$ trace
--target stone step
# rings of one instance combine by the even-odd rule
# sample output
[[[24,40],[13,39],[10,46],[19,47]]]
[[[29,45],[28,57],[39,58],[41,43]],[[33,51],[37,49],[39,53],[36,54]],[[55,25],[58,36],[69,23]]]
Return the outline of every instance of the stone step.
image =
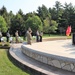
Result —
[[[21,47],[21,44],[18,44],[14,45],[14,46],[10,48],[9,52],[10,56],[14,59],[12,60],[15,61],[19,66],[20,67],[24,69],[25,70],[29,71],[31,74],[32,75],[75,75],[75,73],[67,71],[57,68],[50,66],[40,62],[29,57],[22,53],[21,49],[20,45]]]

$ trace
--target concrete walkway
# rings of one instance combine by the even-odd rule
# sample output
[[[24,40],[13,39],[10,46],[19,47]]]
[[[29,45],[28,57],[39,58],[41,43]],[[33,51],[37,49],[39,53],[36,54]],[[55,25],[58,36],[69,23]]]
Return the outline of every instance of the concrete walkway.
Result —
[[[75,73],[67,71],[60,69],[50,66],[47,65],[37,61],[33,59],[28,57],[21,52],[21,45],[23,44],[12,44],[12,48],[14,49],[10,49],[10,54],[17,60],[21,62],[29,67],[30,67],[38,71],[40,71],[48,75],[75,75]],[[66,46],[65,46],[65,42],[62,40],[58,40],[60,41],[59,42],[53,41],[54,42],[50,41],[52,43],[50,44],[46,44],[49,42],[43,42],[43,44],[39,43],[37,43],[30,45],[25,45],[31,48],[35,48],[35,50],[40,50],[45,52],[57,54],[62,56],[63,53],[67,58],[67,56],[69,57],[73,56],[75,56],[74,53],[74,49],[75,47],[71,48],[73,47],[70,48],[71,45],[72,47],[71,43],[68,47],[69,42],[70,44],[71,42],[71,40],[68,40],[68,42]],[[63,46],[60,48],[59,44],[60,45],[61,45],[60,42],[61,41],[63,42]],[[66,50],[61,51],[63,50],[62,49],[64,46]],[[67,55],[69,54],[69,55],[71,56],[69,56]],[[67,43],[67,40],[66,41]],[[53,44],[54,43],[56,44]],[[55,48],[56,47],[58,48]],[[40,49],[41,48],[43,49]]]

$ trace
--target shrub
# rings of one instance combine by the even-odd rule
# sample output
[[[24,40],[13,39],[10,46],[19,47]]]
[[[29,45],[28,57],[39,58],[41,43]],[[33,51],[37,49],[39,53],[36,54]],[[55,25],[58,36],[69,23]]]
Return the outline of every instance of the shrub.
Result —
[[[8,46],[9,48],[10,44],[9,43],[5,43],[4,46]]]
[[[1,46],[3,46],[1,42],[0,45]]]
[[[2,49],[8,48],[6,49],[10,48],[10,43],[5,42],[7,43],[1,42],[0,44],[0,48],[4,48]]]

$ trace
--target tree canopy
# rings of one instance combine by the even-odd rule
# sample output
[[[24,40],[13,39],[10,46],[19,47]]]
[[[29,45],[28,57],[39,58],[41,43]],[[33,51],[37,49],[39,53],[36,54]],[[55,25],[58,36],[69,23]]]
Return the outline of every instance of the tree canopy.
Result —
[[[30,27],[35,35],[37,29],[41,31],[43,30],[43,27],[41,19],[37,16],[36,15],[32,15],[34,16],[28,18],[26,21],[25,26],[26,24],[26,29],[28,29]]]
[[[37,9],[37,12],[31,12],[24,14],[22,10],[20,8],[19,11],[15,14],[17,15],[13,14],[13,13],[12,11],[8,12],[7,11],[6,7],[4,5],[0,10],[0,27],[2,31],[2,32],[6,32],[8,28],[11,34],[14,34],[17,29],[21,35],[22,34],[23,35],[27,29],[28,27],[32,27],[31,28],[34,33],[38,28],[41,32],[42,29],[44,33],[55,33],[59,34],[57,33],[62,34],[60,33],[65,34],[66,29],[68,25],[71,25],[72,31],[73,32],[75,32],[75,8],[72,4],[72,3],[67,4],[66,2],[63,6],[59,1],[56,1],[54,6],[51,8],[52,7],[48,8],[44,5],[43,4],[40,8],[40,5]],[[2,23],[1,21],[2,19]]]
[[[7,24],[5,20],[1,15],[0,18],[0,30],[5,33],[7,30]]]

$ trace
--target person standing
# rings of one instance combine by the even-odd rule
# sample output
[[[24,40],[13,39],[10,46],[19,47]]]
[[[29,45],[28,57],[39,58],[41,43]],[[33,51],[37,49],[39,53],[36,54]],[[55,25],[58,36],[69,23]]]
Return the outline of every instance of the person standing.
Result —
[[[15,33],[16,41],[16,43],[20,43],[19,42],[18,36],[19,38],[18,29]]]
[[[6,34],[7,40],[7,42],[9,42],[10,34],[8,30]]]
[[[43,32],[41,31],[39,35],[40,37],[39,41],[42,42],[42,40]]]
[[[39,31],[37,29],[36,34],[36,42],[39,42]]]
[[[0,41],[1,43],[2,34],[1,29],[0,32]]]
[[[32,35],[31,36],[32,31],[31,28],[28,28],[26,35],[27,37],[27,44],[30,44],[31,46]]]

